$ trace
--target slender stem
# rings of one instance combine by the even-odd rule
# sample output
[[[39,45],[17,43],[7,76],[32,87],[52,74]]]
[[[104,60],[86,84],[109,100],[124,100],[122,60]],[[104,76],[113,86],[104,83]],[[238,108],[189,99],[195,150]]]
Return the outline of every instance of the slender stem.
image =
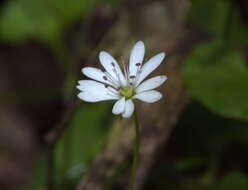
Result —
[[[138,119],[136,111],[135,110],[133,117],[135,125],[135,133],[134,150],[134,155],[132,168],[128,190],[134,190],[136,177],[137,171],[137,169],[139,165],[140,156],[139,155],[140,136],[139,125]]]

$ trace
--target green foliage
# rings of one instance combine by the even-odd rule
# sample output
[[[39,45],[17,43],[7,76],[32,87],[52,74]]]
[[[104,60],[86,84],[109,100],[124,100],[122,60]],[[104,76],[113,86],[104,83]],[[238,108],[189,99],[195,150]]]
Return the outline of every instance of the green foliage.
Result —
[[[63,21],[66,23],[68,23],[74,20],[77,18],[84,16],[88,13],[99,0],[69,0],[71,1],[65,0],[53,0],[49,2],[49,3],[53,9],[53,10],[57,12],[58,16],[62,17]]]
[[[72,1],[60,0],[15,0],[7,3],[3,8],[3,12],[0,18],[0,39],[2,40],[16,42],[24,41],[28,39],[35,39],[42,40],[47,42],[51,42],[56,41],[61,38],[62,33],[65,26],[74,21],[80,17],[86,15],[92,8],[96,1],[86,0],[70,0]]]
[[[187,160],[192,160],[200,164],[208,163],[209,159],[216,157],[220,154],[224,153],[229,144],[232,143],[242,145],[246,147],[248,144],[248,129],[247,127],[248,123],[243,121],[222,117],[213,113],[209,111],[203,106],[197,103],[192,103],[186,110],[182,116],[177,127],[174,132],[175,132],[178,145],[183,145],[183,149],[186,154],[185,157],[182,158],[186,160],[182,162],[191,163]],[[178,168],[183,168],[180,163]],[[199,156],[201,160],[203,159],[201,163],[199,160]]]
[[[70,181],[77,179],[82,176],[82,175],[89,166],[90,163],[94,157],[101,147],[108,132],[109,120],[111,115],[110,104],[108,103],[99,103],[97,104],[84,104],[75,114],[72,122],[70,127],[65,133],[64,137],[60,141],[56,149],[56,162],[57,174],[63,174],[57,179],[65,178]]]
[[[149,175],[147,187],[148,186],[147,190],[152,188],[156,190],[162,189],[179,190],[190,190],[194,189],[201,190],[214,190],[225,189],[223,185],[233,183],[233,185],[225,186],[227,190],[232,190],[234,186],[238,189],[247,189],[245,180],[247,180],[246,169],[247,158],[246,157],[248,141],[248,133],[247,122],[237,120],[228,118],[222,117],[209,111],[199,103],[194,102],[189,105],[180,118],[179,122],[170,138],[166,151],[157,157],[157,161],[152,171]],[[237,175],[237,170],[242,175]],[[233,175],[235,177],[228,177]],[[225,176],[220,176],[220,174]]]
[[[247,99],[248,95],[248,70],[245,65],[245,61],[243,57],[237,52],[224,48],[222,44],[216,43],[209,43],[198,47],[194,50],[192,54],[187,60],[183,69],[185,78],[190,95],[194,98],[199,101],[211,110],[215,112],[225,116],[243,120],[248,120],[248,103]]]
[[[203,29],[215,35],[220,36],[223,34],[225,27],[226,22],[225,24],[226,19],[229,9],[229,5],[230,1],[226,0],[198,0],[194,0],[192,3],[192,8],[190,9],[189,16],[189,21],[194,24],[201,27]]]
[[[191,157],[190,158],[186,158],[181,160],[178,160],[178,161],[174,163],[173,170],[177,172],[189,171],[190,170],[200,167],[205,166],[207,162],[207,160],[202,159],[204,158]]]
[[[229,19],[232,19],[230,25],[231,25],[229,33],[230,33],[229,42],[232,46],[233,47],[237,48],[242,50],[242,48],[244,49],[246,48],[247,50],[248,46],[248,27],[247,23],[243,23],[245,22],[240,18],[240,13],[234,10],[233,16],[234,17]]]
[[[219,184],[213,189],[216,190],[237,190],[235,189],[242,190],[247,190],[248,188],[248,176],[242,172],[240,171],[234,171],[223,177],[223,178]]]
[[[107,102],[103,103],[93,104],[84,104],[75,114],[69,128],[65,132],[64,136],[60,140],[56,146],[55,159],[55,181],[56,189],[62,190],[73,189],[90,165],[91,162],[100,149],[108,133],[108,126],[110,126],[111,104]],[[24,186],[19,190],[42,190],[45,188],[47,163],[45,158],[39,165],[33,178],[30,184]]]
[[[238,6],[230,0],[193,0],[192,3],[192,7],[189,13],[189,22],[195,26],[200,27],[204,31],[208,32],[214,39],[221,39],[228,40],[230,44],[234,47],[248,47],[248,27],[246,23],[242,19],[238,10]]]

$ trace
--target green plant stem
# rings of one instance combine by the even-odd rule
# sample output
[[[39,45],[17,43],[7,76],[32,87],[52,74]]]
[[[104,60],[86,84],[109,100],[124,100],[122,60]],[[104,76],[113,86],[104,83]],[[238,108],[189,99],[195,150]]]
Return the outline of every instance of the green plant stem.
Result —
[[[135,133],[134,150],[134,155],[132,168],[128,190],[134,190],[135,184],[136,179],[137,169],[139,165],[140,158],[139,154],[140,138],[140,132],[138,119],[136,111],[134,111],[133,120],[134,118],[135,128]]]

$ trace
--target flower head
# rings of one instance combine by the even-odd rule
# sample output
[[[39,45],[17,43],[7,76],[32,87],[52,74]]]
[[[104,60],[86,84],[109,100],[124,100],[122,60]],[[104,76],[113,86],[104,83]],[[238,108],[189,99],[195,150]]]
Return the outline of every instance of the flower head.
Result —
[[[83,74],[94,80],[80,80],[77,88],[81,91],[78,95],[79,98],[87,102],[96,102],[110,100],[117,100],[114,105],[112,111],[114,115],[122,114],[123,117],[127,118],[131,116],[134,110],[134,105],[133,100],[138,99],[145,102],[150,103],[156,102],[162,98],[162,94],[154,89],[158,87],[166,81],[167,77],[164,75],[153,77],[145,81],[143,80],[159,66],[165,57],[165,53],[160,53],[156,55],[151,58],[142,66],[145,52],[145,47],[143,42],[139,40],[134,46],[132,50],[130,55],[129,64],[123,64],[123,70],[117,62],[111,55],[104,51],[100,51],[99,57],[101,65],[106,69],[103,71],[99,69],[91,67],[86,67],[82,69]]]

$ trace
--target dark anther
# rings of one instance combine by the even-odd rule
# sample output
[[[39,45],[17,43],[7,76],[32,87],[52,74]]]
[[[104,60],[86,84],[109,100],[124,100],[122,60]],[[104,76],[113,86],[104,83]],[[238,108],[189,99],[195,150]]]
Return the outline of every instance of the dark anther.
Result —
[[[104,84],[105,88],[108,88],[110,86],[108,84]]]
[[[104,78],[102,79],[107,80],[107,77],[105,76],[102,77]]]
[[[111,64],[114,68],[115,66],[115,65],[112,61]]]
[[[142,63],[136,63],[135,65],[139,67],[141,64]]]
[[[136,77],[133,75],[129,77],[131,78],[129,79],[134,79]]]

